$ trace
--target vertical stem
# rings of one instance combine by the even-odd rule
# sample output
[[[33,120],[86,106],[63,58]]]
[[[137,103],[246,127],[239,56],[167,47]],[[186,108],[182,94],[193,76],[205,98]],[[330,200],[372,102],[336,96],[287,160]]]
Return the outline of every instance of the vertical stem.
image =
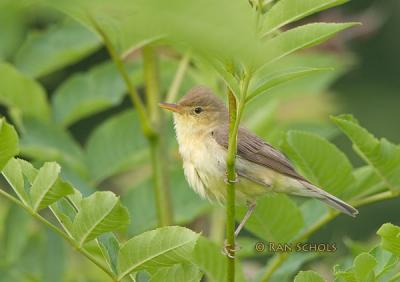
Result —
[[[160,101],[159,95],[160,91],[159,86],[159,74],[158,59],[153,46],[149,45],[145,45],[142,50],[144,65],[144,81],[146,86],[147,108],[152,123],[158,126],[160,117],[158,104]]]
[[[158,226],[166,226],[172,224],[172,213],[170,196],[167,183],[167,179],[165,171],[165,159],[168,155],[163,153],[162,139],[160,137],[160,133],[162,129],[162,118],[158,105],[160,101],[159,70],[157,56],[153,46],[147,44],[143,49],[144,73],[144,77],[146,89],[147,107],[153,127],[156,129],[153,135],[148,138],[150,146],[152,166],[152,179],[158,218]]]
[[[226,239],[228,250],[235,248],[235,183],[237,180],[237,176],[235,167],[235,163],[237,150],[237,139],[240,121],[244,108],[246,96],[250,78],[250,75],[246,74],[242,82],[239,104],[238,106],[237,103],[236,98],[232,92],[228,89],[229,111],[229,137],[227,157],[226,164],[227,162],[227,192],[226,215],[227,216],[226,223]],[[235,282],[235,262],[234,253],[232,253],[232,258],[227,256],[227,282]]]
[[[235,167],[236,145],[237,139],[234,133],[237,119],[237,109],[236,98],[230,90],[228,90],[229,112],[229,139],[227,161],[227,180],[228,178],[227,187],[226,216],[226,242],[228,250],[234,248],[235,244],[235,238],[234,234],[235,228],[235,186],[236,176]],[[234,253],[230,253],[232,257],[227,256],[227,282],[235,282],[235,264]]]
[[[183,57],[180,62],[174,78],[171,84],[167,94],[166,97],[166,102],[167,102],[171,103],[175,101],[179,91],[179,89],[181,85],[186,71],[189,65],[190,57],[190,52],[187,52]]]
[[[156,205],[158,222],[159,227],[171,225],[172,223],[172,211],[169,191],[165,182],[164,166],[162,164],[164,163],[163,159],[167,154],[163,154],[162,149],[160,142],[160,137],[150,139],[150,144],[152,167],[152,179]]]

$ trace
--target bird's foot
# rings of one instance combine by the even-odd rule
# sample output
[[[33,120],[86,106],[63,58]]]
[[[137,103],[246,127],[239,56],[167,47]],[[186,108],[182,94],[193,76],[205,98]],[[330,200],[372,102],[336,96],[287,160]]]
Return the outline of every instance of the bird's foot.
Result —
[[[239,182],[239,178],[237,173],[235,173],[235,179],[233,180],[229,180],[228,175],[227,177],[227,173],[225,173],[225,177],[226,176],[224,180],[225,183],[228,184],[234,184]]]
[[[240,249],[240,247],[237,243],[233,248],[232,246],[228,244],[228,243],[225,239],[224,244],[224,246],[222,250],[222,254],[223,254],[232,259],[236,258],[235,257],[235,253],[239,251]]]

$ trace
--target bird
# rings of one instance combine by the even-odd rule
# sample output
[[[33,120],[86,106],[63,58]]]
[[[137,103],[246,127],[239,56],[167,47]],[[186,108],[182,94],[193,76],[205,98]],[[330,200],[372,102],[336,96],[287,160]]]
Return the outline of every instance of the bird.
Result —
[[[160,107],[173,113],[174,124],[179,151],[183,161],[183,168],[186,179],[192,189],[202,197],[214,202],[225,204],[227,195],[226,178],[226,160],[229,136],[229,113],[223,101],[208,88],[204,86],[196,86],[191,89],[176,103],[160,103]],[[236,237],[254,210],[258,198],[268,193],[283,193],[291,195],[314,198],[322,201],[331,207],[353,217],[359,213],[355,208],[317,186],[298,173],[287,157],[277,149],[244,127],[239,127],[237,138],[237,152],[235,166],[237,176],[235,205],[248,205],[248,210],[235,232]]]

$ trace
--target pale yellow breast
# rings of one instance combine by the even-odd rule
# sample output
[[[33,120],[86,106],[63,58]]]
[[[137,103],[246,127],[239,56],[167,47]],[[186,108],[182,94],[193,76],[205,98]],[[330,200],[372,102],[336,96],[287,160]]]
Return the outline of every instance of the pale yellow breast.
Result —
[[[223,202],[224,194],[224,177],[226,165],[225,166],[226,151],[211,137],[211,131],[197,130],[189,126],[185,126],[175,120],[175,126],[179,147],[179,151],[183,161],[183,165],[185,176],[189,184],[194,190],[196,192],[203,197],[213,201]]]

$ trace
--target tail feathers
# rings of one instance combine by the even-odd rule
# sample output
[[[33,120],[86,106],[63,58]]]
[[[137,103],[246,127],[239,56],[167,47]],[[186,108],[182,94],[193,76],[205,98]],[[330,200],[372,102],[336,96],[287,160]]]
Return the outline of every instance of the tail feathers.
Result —
[[[336,197],[319,188],[312,184],[305,181],[300,181],[305,187],[308,191],[306,192],[309,192],[302,195],[305,196],[314,197],[321,200],[330,206],[350,216],[354,217],[358,214],[358,210]]]

